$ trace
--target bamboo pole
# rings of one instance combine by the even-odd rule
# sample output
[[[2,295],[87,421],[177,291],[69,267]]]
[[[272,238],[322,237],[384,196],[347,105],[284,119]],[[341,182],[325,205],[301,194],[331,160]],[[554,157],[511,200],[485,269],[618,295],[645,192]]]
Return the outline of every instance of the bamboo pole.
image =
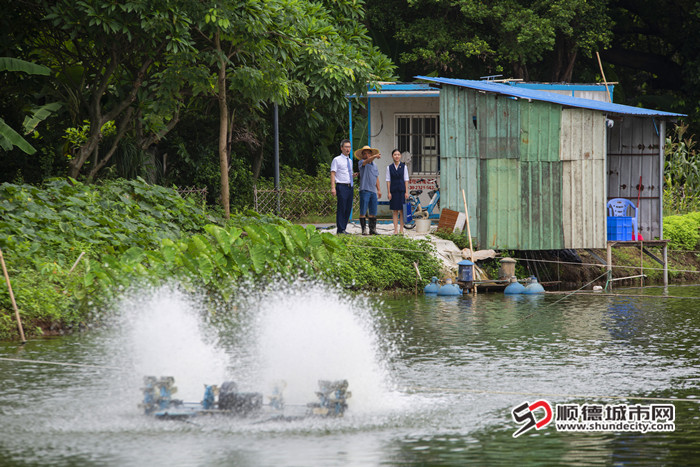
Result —
[[[598,52],[596,50],[596,54],[599,66],[604,83],[606,89],[606,93],[611,103],[612,101],[612,96],[610,96],[610,94],[607,81],[604,73],[601,60]]]
[[[83,256],[84,256],[85,252],[83,251],[74,263],[69,272],[68,275],[70,275],[78,264]]]
[[[25,335],[24,334],[20,316],[19,312],[14,296],[9,276],[7,270],[2,252],[0,248],[0,263],[2,263],[2,267],[5,279],[8,287],[11,300],[15,313],[17,321],[22,344],[26,343]]]
[[[477,293],[476,286],[476,282],[474,265],[475,265],[473,248],[472,241],[470,226],[467,203],[466,200],[465,190],[462,188],[462,192],[465,210],[465,214],[467,227],[467,231],[469,239],[470,251],[472,266],[472,277],[474,284],[473,290],[475,295]]]
[[[413,265],[415,269],[417,275],[416,279],[415,290],[415,295],[417,295],[418,291],[418,285],[419,279],[422,283],[422,277],[420,271],[418,267],[418,262],[413,262]]]

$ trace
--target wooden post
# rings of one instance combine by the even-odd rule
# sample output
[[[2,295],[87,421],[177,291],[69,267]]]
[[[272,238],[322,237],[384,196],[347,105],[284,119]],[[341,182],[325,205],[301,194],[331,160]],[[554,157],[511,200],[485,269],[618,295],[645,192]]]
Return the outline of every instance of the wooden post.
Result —
[[[419,280],[422,282],[422,277],[420,271],[418,267],[418,262],[413,262],[413,265],[417,275],[416,277],[415,290],[415,295],[417,295],[418,288],[417,288]]]
[[[643,241],[640,241],[640,287],[644,287],[643,263],[643,257],[644,253],[643,246]]]
[[[668,285],[668,244],[664,242],[663,247],[663,276],[664,286],[667,287]]]
[[[606,265],[607,272],[607,277],[606,290],[608,287],[612,288],[612,281],[611,283],[612,275],[612,255],[611,250],[612,246],[611,242],[607,242],[606,251],[606,258],[607,266]]]
[[[83,251],[74,263],[69,272],[68,275],[72,274],[73,271],[80,261],[83,256],[84,256],[85,252]]]
[[[22,344],[24,344],[26,341],[22,325],[21,320],[12,289],[10,280],[4,260],[3,254],[0,248],[0,263],[2,263],[2,267],[5,279],[8,287],[11,300],[15,313],[17,321]]]
[[[475,273],[474,265],[475,265],[473,248],[470,228],[470,224],[467,205],[465,191],[466,190],[462,189],[463,198],[465,210],[465,215],[466,219],[467,229],[469,240],[470,251],[472,266],[472,278],[474,285],[473,289],[473,293],[476,294],[477,292]]]
[[[603,80],[606,90],[606,93],[612,104],[612,97],[609,92],[608,83],[605,77],[599,53],[596,50],[596,54],[599,66]]]

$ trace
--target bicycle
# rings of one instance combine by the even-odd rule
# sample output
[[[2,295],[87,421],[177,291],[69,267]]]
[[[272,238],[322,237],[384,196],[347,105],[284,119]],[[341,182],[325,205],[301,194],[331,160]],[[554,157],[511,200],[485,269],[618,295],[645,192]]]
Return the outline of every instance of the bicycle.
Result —
[[[423,207],[419,197],[423,192],[423,190],[411,190],[409,193],[409,198],[405,210],[405,218],[404,227],[408,229],[413,229],[415,226],[415,219],[436,219],[440,217],[439,208],[440,192],[438,182],[436,179],[435,183],[436,189],[428,191],[428,196],[430,197],[430,201],[427,206]],[[438,208],[437,212],[433,213],[436,207]],[[419,182],[426,182],[422,178]]]

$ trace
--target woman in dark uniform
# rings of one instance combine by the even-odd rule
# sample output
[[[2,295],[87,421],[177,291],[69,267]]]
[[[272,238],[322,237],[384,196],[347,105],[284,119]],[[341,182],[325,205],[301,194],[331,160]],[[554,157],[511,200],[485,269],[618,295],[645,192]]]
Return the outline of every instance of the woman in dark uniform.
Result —
[[[408,187],[409,176],[405,163],[400,162],[401,154],[398,149],[393,149],[392,154],[393,164],[387,166],[386,177],[388,196],[390,203],[390,208],[392,211],[394,230],[394,234],[398,234],[400,224],[400,234],[404,233],[403,216],[398,214],[403,211],[403,206],[409,196]]]

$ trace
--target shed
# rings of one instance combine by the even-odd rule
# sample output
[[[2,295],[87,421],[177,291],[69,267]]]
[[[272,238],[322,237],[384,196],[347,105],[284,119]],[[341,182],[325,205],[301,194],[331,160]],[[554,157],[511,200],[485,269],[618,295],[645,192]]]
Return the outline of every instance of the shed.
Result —
[[[441,157],[440,118],[440,89],[425,83],[406,83],[384,82],[378,86],[368,88],[367,93],[360,95],[349,95],[349,136],[353,142],[353,100],[363,99],[365,103],[367,119],[366,144],[379,148],[382,153],[382,158],[376,161],[383,182],[384,172],[391,161],[390,154],[393,148],[398,148],[404,155],[404,160],[407,161],[410,175],[409,188],[413,190],[422,190],[421,201],[425,206],[430,200],[428,194],[439,185]],[[606,87],[600,84],[578,84],[562,83],[556,84],[509,81],[508,85],[526,89],[545,90],[564,95],[601,100],[608,100],[614,86]],[[381,215],[390,215],[388,204],[386,193],[383,193],[379,209]],[[360,144],[365,144],[364,138]]]
[[[606,247],[607,200],[619,197],[639,202],[639,227],[645,239],[662,238],[662,207],[664,150],[666,122],[684,115],[623,105],[491,82],[417,76],[440,87],[440,173],[441,207],[463,211],[462,188],[466,192],[472,232],[481,248],[531,250]]]

